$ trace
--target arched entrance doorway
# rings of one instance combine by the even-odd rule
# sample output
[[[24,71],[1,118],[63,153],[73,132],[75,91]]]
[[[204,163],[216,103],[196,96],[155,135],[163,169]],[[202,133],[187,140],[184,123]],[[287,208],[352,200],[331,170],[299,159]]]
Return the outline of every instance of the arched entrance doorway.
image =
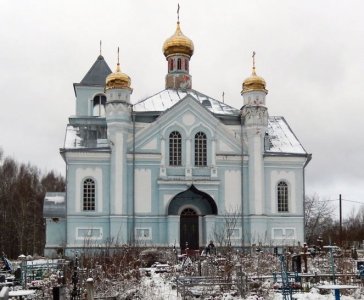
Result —
[[[201,218],[207,215],[217,215],[217,207],[215,201],[207,194],[199,190],[193,185],[189,189],[176,195],[169,204],[168,211],[168,215],[179,215],[180,217],[179,240],[181,249],[185,250],[187,241],[189,249],[199,249],[200,245],[201,229]]]
[[[199,247],[199,226],[198,215],[196,211],[194,209],[190,208],[186,208],[181,212],[180,221],[180,244],[182,249],[188,248],[193,249],[198,249]]]

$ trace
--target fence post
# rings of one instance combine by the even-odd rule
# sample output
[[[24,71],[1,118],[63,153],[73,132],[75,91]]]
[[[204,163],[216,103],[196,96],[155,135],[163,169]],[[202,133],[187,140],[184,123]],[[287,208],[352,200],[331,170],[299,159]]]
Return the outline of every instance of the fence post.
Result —
[[[0,300],[8,300],[9,298],[9,287],[6,286],[2,288],[0,292]]]
[[[86,281],[87,296],[87,300],[94,300],[94,293],[93,278],[88,278]]]

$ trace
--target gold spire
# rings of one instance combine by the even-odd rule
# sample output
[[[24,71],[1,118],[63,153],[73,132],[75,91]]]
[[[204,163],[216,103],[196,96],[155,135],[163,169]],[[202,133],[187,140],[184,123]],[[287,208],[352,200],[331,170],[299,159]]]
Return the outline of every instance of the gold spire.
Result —
[[[246,79],[244,81],[242,85],[242,93],[252,91],[264,91],[265,93],[269,92],[266,89],[266,83],[264,79],[256,74],[255,59],[255,51],[253,51],[252,58],[252,74]]]
[[[112,73],[107,76],[106,81],[105,90],[118,88],[121,89],[130,89],[131,81],[130,77],[126,74],[122,72],[121,71],[119,59],[119,48],[118,46],[117,58],[117,62],[116,71]]]
[[[180,27],[179,14],[180,7],[178,3],[177,16],[177,27],[175,33],[163,43],[163,52],[166,57],[173,54],[185,54],[189,56],[190,58],[193,54],[194,50],[194,46],[192,40],[185,36],[182,32]]]

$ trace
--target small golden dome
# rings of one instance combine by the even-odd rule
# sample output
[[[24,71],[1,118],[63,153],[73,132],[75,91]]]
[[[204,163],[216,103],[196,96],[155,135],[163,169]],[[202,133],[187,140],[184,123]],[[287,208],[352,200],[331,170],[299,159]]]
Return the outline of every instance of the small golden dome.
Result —
[[[120,71],[120,65],[118,62],[117,66],[116,71],[110,74],[106,77],[106,83],[105,90],[119,88],[123,89],[124,88],[130,89],[131,81],[130,77],[126,74]]]
[[[264,91],[265,93],[269,92],[266,90],[266,83],[264,79],[256,74],[255,69],[255,67],[253,67],[252,75],[245,79],[242,85],[242,93],[252,91]]]
[[[174,54],[185,54],[191,57],[193,54],[194,50],[194,46],[192,40],[185,36],[182,32],[180,28],[179,22],[177,22],[177,27],[175,33],[163,43],[163,52],[166,58],[167,56]]]

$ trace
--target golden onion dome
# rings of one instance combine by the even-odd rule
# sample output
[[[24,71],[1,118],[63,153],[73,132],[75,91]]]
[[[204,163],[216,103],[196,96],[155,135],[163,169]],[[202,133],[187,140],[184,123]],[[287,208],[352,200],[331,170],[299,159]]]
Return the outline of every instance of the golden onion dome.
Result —
[[[117,65],[116,71],[110,74],[106,77],[106,81],[105,90],[119,88],[123,89],[124,88],[130,89],[131,81],[130,77],[126,74],[122,72],[121,73],[120,65],[118,62]]]
[[[245,79],[242,85],[242,93],[252,91],[263,91],[267,93],[268,92],[266,89],[266,83],[264,79],[256,74],[255,67],[253,67],[252,75]]]
[[[191,57],[193,54],[194,50],[194,46],[192,40],[185,36],[182,32],[180,28],[180,24],[181,23],[177,22],[177,27],[175,33],[164,42],[163,47],[163,52],[166,58],[167,56],[174,54],[185,54]]]

